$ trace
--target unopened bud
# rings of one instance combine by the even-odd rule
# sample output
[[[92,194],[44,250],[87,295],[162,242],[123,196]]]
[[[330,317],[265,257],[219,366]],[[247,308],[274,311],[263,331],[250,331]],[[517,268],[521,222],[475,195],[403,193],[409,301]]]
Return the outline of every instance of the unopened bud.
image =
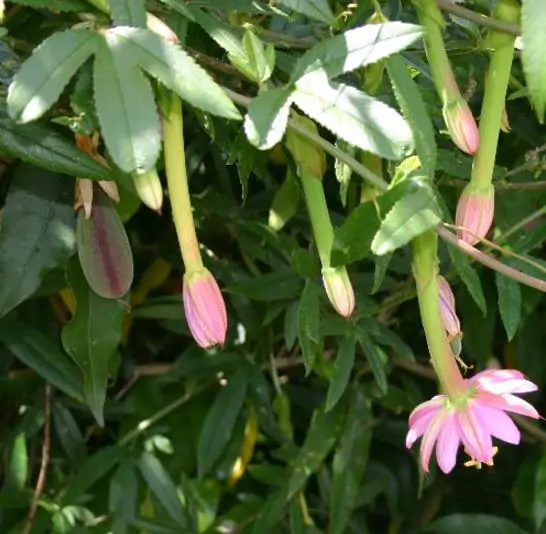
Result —
[[[340,316],[348,318],[352,315],[355,305],[355,298],[354,291],[345,267],[341,267],[333,268],[330,267],[322,269],[323,282],[329,301]]]
[[[160,19],[148,12],[146,15],[147,26],[149,30],[164,38],[166,40],[172,43],[178,44],[179,42],[178,37],[174,31]]]
[[[456,314],[455,301],[454,295],[448,282],[443,276],[438,276],[440,312],[445,330],[452,336],[459,334],[460,330],[460,323]]]
[[[186,319],[193,338],[200,347],[207,348],[224,344],[227,330],[227,314],[225,304],[217,282],[209,271],[204,267],[200,269],[188,272],[183,277],[183,300]]]
[[[469,107],[466,101],[461,96],[461,98],[445,104],[443,108],[443,114],[446,125],[451,138],[456,145],[463,151],[471,155],[477,152],[479,145],[479,132],[475,120]]]
[[[475,244],[482,238],[486,236],[493,222],[494,210],[494,187],[490,184],[482,188],[471,183],[469,183],[463,191],[459,200],[456,213],[456,225],[459,227],[458,232],[459,239],[471,245]]]
[[[144,204],[151,209],[159,213],[161,212],[163,201],[163,190],[161,181],[155,168],[147,172],[141,174],[133,173],[133,180],[136,191],[139,197]]]

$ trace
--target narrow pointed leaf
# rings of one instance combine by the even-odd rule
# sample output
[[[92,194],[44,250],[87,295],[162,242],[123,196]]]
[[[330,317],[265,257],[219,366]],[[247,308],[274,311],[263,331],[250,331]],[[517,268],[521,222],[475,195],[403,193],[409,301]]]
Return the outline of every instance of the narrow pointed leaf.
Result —
[[[230,119],[240,119],[241,115],[224,91],[213,80],[207,72],[203,69],[177,45],[166,41],[149,30],[125,27],[120,27],[109,30],[108,35],[108,41],[111,47],[119,47],[124,51],[123,56],[132,58],[143,69],[170,89],[177,93],[180,97],[192,105],[211,114]]]
[[[67,277],[75,298],[76,308],[72,318],[62,331],[62,340],[64,348],[82,370],[84,377],[84,394],[86,402],[100,425],[104,425],[103,410],[110,369],[111,359],[121,339],[122,333],[122,323],[126,313],[126,305],[121,301],[114,299],[106,299],[96,294],[88,285],[80,265],[78,258],[73,258],[69,265]]]
[[[380,101],[350,86],[329,82],[323,71],[318,71],[311,75],[308,75],[298,83],[292,97],[296,105],[308,115],[342,139],[355,146],[384,158],[394,160],[401,159],[413,151],[414,145],[412,132],[405,120],[397,111]]]
[[[359,327],[358,332],[358,339],[365,356],[368,361],[374,377],[381,392],[386,393],[388,387],[386,371],[384,363],[378,348],[368,332]]]
[[[335,361],[327,395],[325,411],[331,410],[337,403],[347,388],[353,367],[355,357],[356,341],[355,337],[346,337],[339,346]]]
[[[521,318],[522,304],[522,300],[521,289],[519,283],[512,279],[500,273],[496,272],[495,277],[498,295],[498,303],[500,315],[509,341],[513,338],[516,333]]]
[[[200,476],[206,474],[220,457],[231,438],[236,422],[243,405],[246,395],[248,380],[248,372],[244,368],[228,378],[227,385],[220,390],[207,414],[199,439],[197,447],[197,455],[198,471]]]
[[[83,383],[81,373],[66,354],[54,343],[41,332],[29,324],[16,320],[11,315],[0,320],[0,342],[17,358],[41,377],[55,387],[77,400],[82,400]]]
[[[106,39],[100,42],[94,64],[94,90],[96,109],[105,143],[113,160],[120,169],[128,173],[134,172],[143,173],[153,169],[159,154],[161,141],[159,116],[153,93],[149,82],[135,64],[131,55],[120,46],[109,31]]]
[[[177,523],[182,527],[186,526],[185,515],[176,487],[169,475],[159,460],[152,454],[145,452],[140,458],[138,466],[151,491],[162,506]]]
[[[318,288],[313,282],[309,280],[306,285],[301,295],[298,306],[297,315],[297,326],[299,342],[302,350],[306,371],[306,375],[310,373],[314,365],[317,356],[318,344],[320,340],[319,299]]]
[[[422,36],[422,30],[420,26],[395,21],[378,24],[369,24],[349,30],[332,38],[324,40],[314,46],[300,58],[291,77],[291,81],[295,82],[301,77],[318,69],[324,69],[329,79],[351,71],[363,66],[372,64],[402,50]]]
[[[72,204],[74,188],[73,184],[63,176],[26,164],[22,164],[17,170],[4,206],[0,231],[0,318],[5,315],[36,292],[47,274],[54,269],[63,265],[75,251],[75,217]]]
[[[43,42],[25,62],[15,76],[9,89],[7,101],[9,114],[15,120],[22,123],[30,122],[42,116],[58,99],[65,87],[81,65],[93,54],[100,39],[97,34],[85,29],[72,29],[61,32],[57,32]]]
[[[397,100],[404,115],[412,130],[417,154],[419,158],[424,171],[431,179],[434,175],[436,163],[436,145],[434,128],[427,109],[417,85],[411,77],[404,62],[400,56],[393,56],[387,60],[387,67]]]

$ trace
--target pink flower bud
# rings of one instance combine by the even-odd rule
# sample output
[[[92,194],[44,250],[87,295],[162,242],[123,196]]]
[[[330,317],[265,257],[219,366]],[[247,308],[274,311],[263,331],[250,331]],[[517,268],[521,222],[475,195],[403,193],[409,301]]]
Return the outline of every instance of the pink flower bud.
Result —
[[[445,104],[443,110],[443,114],[446,125],[453,142],[463,151],[471,155],[477,152],[479,144],[479,132],[475,120],[469,107],[466,101],[462,97],[458,99]]]
[[[440,312],[445,331],[452,335],[457,335],[460,331],[460,323],[456,314],[455,303],[455,299],[453,293],[449,284],[443,276],[438,276],[439,290]]]
[[[346,318],[350,317],[353,312],[355,305],[355,298],[353,289],[347,272],[344,266],[335,268],[323,268],[322,271],[324,286],[329,300],[339,315]]]
[[[490,184],[484,188],[481,188],[469,183],[463,191],[459,200],[456,213],[456,225],[462,229],[458,230],[459,239],[471,245],[475,244],[488,233],[492,223],[494,214],[494,187]],[[465,231],[461,228],[463,228],[469,231]]]
[[[198,345],[205,349],[217,345],[224,345],[227,329],[227,316],[225,304],[217,282],[209,271],[204,268],[188,272],[183,277],[183,300],[186,319],[192,335]]]

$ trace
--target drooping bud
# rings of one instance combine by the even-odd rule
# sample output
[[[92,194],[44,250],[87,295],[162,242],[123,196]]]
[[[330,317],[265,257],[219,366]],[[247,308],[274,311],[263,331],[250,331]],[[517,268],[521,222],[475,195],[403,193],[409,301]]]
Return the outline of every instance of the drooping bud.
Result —
[[[227,329],[227,314],[225,304],[218,284],[208,269],[204,268],[185,273],[183,280],[183,300],[186,319],[192,335],[197,344],[205,349],[218,345],[224,345]]]
[[[163,188],[156,169],[155,168],[147,172],[141,174],[133,173],[133,182],[137,193],[142,202],[148,207],[156,212],[161,213],[163,201]]]
[[[475,184],[469,183],[463,191],[459,200],[456,213],[456,225],[459,227],[458,232],[459,239],[471,245],[475,244],[482,238],[486,236],[493,222],[494,210],[494,187],[491,183],[484,187],[476,186]]]
[[[93,291],[104,298],[120,298],[127,293],[132,284],[134,272],[133,259],[131,248],[125,229],[111,201],[101,189],[97,189],[90,218],[86,218],[84,210],[78,213],[77,228],[77,246],[79,259],[86,278]]]
[[[449,284],[443,276],[438,276],[439,290],[440,312],[445,330],[452,336],[458,335],[460,331],[460,323],[456,313],[455,300],[453,293]]]
[[[352,315],[355,305],[355,298],[354,291],[345,267],[339,267],[333,268],[330,267],[322,269],[323,282],[329,301],[340,316],[348,318]]]
[[[150,13],[146,13],[146,20],[148,29],[172,43],[179,44],[179,39],[177,35],[170,27],[157,17]]]
[[[454,101],[445,104],[443,108],[443,116],[450,136],[454,143],[463,151],[471,155],[477,152],[479,145],[479,131],[472,113],[466,101],[462,97]]]

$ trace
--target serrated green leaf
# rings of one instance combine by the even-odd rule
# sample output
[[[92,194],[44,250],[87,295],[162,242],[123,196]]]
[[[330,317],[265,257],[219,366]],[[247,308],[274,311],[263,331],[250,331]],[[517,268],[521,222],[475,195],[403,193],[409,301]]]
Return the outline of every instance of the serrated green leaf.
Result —
[[[103,410],[110,369],[110,361],[121,339],[122,333],[122,323],[126,313],[126,304],[121,300],[103,298],[95,293],[88,285],[78,259],[74,257],[69,264],[67,274],[68,281],[72,289],[76,304],[74,315],[68,324],[63,328],[62,335],[63,346],[67,352],[80,367],[84,376],[84,397],[92,413],[100,425],[104,425]]]
[[[459,534],[463,532],[466,534],[529,534],[527,532],[511,521],[502,517],[483,514],[452,514],[441,518],[427,525],[422,531],[423,533],[440,534]]]
[[[268,150],[281,141],[286,131],[290,109],[292,102],[292,96],[293,92],[291,88],[275,88],[262,93],[253,99],[249,106],[247,114],[244,121],[244,129],[249,142],[261,150]]]
[[[372,294],[375,294],[381,287],[385,278],[386,273],[392,259],[392,253],[389,253],[382,256],[375,257],[374,281],[373,283]]]
[[[257,83],[263,83],[269,79],[273,71],[275,60],[275,49],[269,44],[266,48],[263,43],[251,30],[247,29],[243,38],[243,44],[245,55],[241,56],[234,54],[228,54],[228,57],[235,67],[251,80]]]
[[[395,160],[400,159],[412,152],[414,147],[412,132],[405,120],[397,111],[380,101],[352,87],[328,81],[324,71],[317,71],[306,76],[296,84],[296,90],[292,96],[293,101],[301,110],[342,139],[359,148],[387,159]]]
[[[308,17],[330,25],[335,22],[335,18],[328,4],[327,0],[277,0],[277,3],[297,12],[304,14]]]
[[[237,120],[241,118],[240,113],[226,94],[214,81],[206,71],[202,68],[185,52],[178,46],[163,39],[151,31],[137,28],[121,27],[109,30],[107,39],[110,47],[123,50],[121,55],[135,62],[143,69],[190,104],[204,111],[220,117]]]
[[[338,402],[347,388],[353,367],[355,357],[356,341],[355,337],[345,337],[339,346],[330,381],[326,402],[325,411],[331,410]]]
[[[70,80],[79,68],[94,52],[100,40],[97,33],[84,29],[72,29],[55,33],[34,50],[33,54],[25,62],[15,76],[8,92],[7,104],[10,117],[21,123],[27,123],[40,117],[55,103]]]
[[[357,333],[359,343],[370,366],[373,375],[381,392],[385,394],[388,388],[387,378],[384,361],[379,350],[371,336],[363,329],[359,327]]]
[[[522,2],[521,19],[522,36],[523,42],[522,61],[528,88],[539,120],[543,124],[546,107],[546,32],[543,31],[546,24],[546,12],[544,9],[544,2],[541,0],[525,0]]]
[[[39,124],[18,125],[3,113],[0,106],[0,150],[5,153],[37,166],[53,172],[96,180],[111,180],[112,176],[110,171],[80,149],[73,143],[52,129]]]
[[[512,279],[500,273],[496,272],[495,277],[498,295],[498,303],[500,315],[509,341],[513,338],[517,331],[521,316],[522,304],[521,289],[519,283]]]
[[[247,368],[241,368],[237,373],[227,378],[227,384],[220,390],[208,412],[202,428],[197,447],[197,459],[199,476],[206,474],[220,457],[230,440],[238,417],[246,397],[248,382],[248,372]]]
[[[371,246],[372,251],[378,255],[383,255],[403,246],[417,236],[439,224],[441,220],[434,196],[430,189],[424,187],[404,197],[396,203],[383,220]]]
[[[88,283],[96,294],[107,299],[118,299],[126,295],[132,284],[134,273],[134,269],[132,252],[125,228],[112,202],[102,190],[97,189],[94,193],[92,210],[90,219],[86,218],[84,210],[80,210],[78,214],[76,235],[78,255],[80,263]]]
[[[70,360],[68,356],[62,351],[47,337],[38,330],[28,324],[15,320],[11,315],[0,320],[0,342],[17,358],[41,377],[52,385],[78,401],[82,400],[83,381],[80,371]]]
[[[128,173],[136,172],[141,174],[154,168],[160,151],[161,138],[159,117],[152,90],[149,82],[136,66],[130,53],[118,44],[113,31],[120,29],[116,28],[106,33],[106,38],[98,44],[94,65],[94,92],[97,115],[101,126],[101,132],[112,159],[120,169]]]
[[[331,509],[329,530],[329,534],[344,534],[348,525],[352,511],[356,507],[360,488],[367,462],[372,433],[370,408],[362,390],[357,388],[352,394],[349,410],[338,448],[335,453],[332,464],[332,471],[333,475],[330,498]]]
[[[16,4],[34,8],[37,9],[48,9],[55,12],[85,12],[90,10],[90,4],[84,0],[10,0],[10,4]]]
[[[5,315],[36,292],[47,274],[54,269],[63,265],[75,251],[74,212],[72,204],[74,191],[73,183],[62,176],[24,163],[17,170],[4,206],[0,231],[0,278],[3,282],[0,286],[0,317]]]
[[[138,466],[143,477],[146,481],[150,489],[164,509],[168,512],[171,517],[180,527],[186,527],[186,522],[184,510],[176,487],[168,473],[158,459],[150,453],[144,452],[139,459]]]
[[[146,11],[145,0],[109,0],[109,3],[113,20],[117,26],[131,26],[135,27],[146,28]]]
[[[317,356],[318,344],[320,340],[319,296],[317,287],[312,281],[308,280],[299,300],[297,315],[298,337],[302,352],[307,375],[311,372]]]
[[[407,47],[422,35],[422,30],[420,26],[395,21],[378,24],[369,24],[349,30],[339,35],[322,41],[314,46],[299,59],[291,76],[291,82],[294,83],[300,78],[319,69],[324,69],[329,80],[363,66],[373,64]]]
[[[455,246],[448,244],[448,251],[452,261],[453,265],[462,281],[465,285],[476,304],[485,317],[487,310],[487,306],[480,278],[475,270],[471,265],[468,259],[468,257]]]
[[[397,100],[404,115],[412,130],[417,154],[426,175],[432,179],[434,175],[436,163],[436,145],[434,128],[427,109],[417,85],[412,79],[402,58],[394,55],[387,60],[387,67]]]

